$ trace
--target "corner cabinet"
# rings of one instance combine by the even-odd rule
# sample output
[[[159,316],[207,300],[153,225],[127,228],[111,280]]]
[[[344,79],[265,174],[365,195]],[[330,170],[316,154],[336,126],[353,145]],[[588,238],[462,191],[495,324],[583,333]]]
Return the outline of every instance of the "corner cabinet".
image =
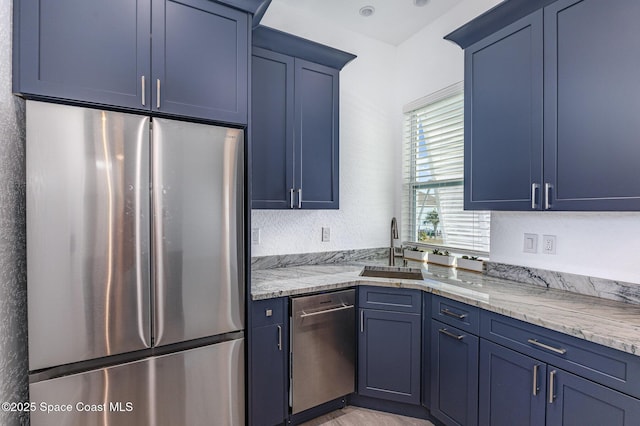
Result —
[[[256,426],[272,426],[285,423],[288,416],[288,341],[288,298],[279,298],[256,301],[252,302],[252,317],[253,325],[251,331],[251,362],[250,369],[251,375],[250,396],[251,400],[250,411],[250,424]]]
[[[511,0],[506,1],[445,37],[459,44],[465,51],[465,209],[518,210],[618,211],[639,211],[640,205],[640,171],[636,166],[640,151],[637,136],[640,132],[640,122],[633,116],[640,107],[640,89],[636,83],[640,60],[637,43],[640,33],[636,18],[640,15],[640,3],[634,0],[613,0],[605,3],[598,0],[537,0],[526,3]]]
[[[478,412],[478,356],[479,338],[477,337],[479,325],[479,312],[478,308],[434,295],[432,299],[431,349],[431,404],[430,408],[432,415],[448,426],[477,426]]]
[[[359,298],[360,320],[358,339],[358,394],[363,396],[416,405],[420,404],[421,372],[421,309],[422,299],[420,290],[394,289],[378,287],[359,287]]]
[[[339,70],[355,56],[265,27],[258,27],[253,33],[252,78],[252,208],[257,209],[339,209]]]
[[[207,0],[144,0],[107,2],[62,0],[54,2],[38,0],[21,0],[14,2],[14,60],[13,91],[28,97],[45,98],[155,112],[246,125],[248,99],[249,13]]]

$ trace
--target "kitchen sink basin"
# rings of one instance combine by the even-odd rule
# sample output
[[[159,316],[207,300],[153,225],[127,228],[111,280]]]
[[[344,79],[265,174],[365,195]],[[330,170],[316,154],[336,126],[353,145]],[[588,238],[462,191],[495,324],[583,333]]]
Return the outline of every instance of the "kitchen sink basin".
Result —
[[[387,266],[365,266],[360,275],[366,277],[378,277],[387,278],[404,279],[423,280],[422,271],[418,268],[399,267]]]

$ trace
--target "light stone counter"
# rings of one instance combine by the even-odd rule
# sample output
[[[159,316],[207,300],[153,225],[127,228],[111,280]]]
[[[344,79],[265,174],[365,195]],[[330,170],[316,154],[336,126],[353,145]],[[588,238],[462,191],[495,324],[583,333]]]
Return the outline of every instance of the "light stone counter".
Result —
[[[252,299],[256,300],[285,296],[292,296],[361,285],[367,285],[417,289],[446,297],[514,318],[632,354],[640,355],[640,305],[626,303],[540,286],[520,283],[476,273],[412,262],[407,266],[422,267],[424,280],[413,280],[363,277],[359,276],[364,265],[384,265],[384,260],[365,260],[340,264],[297,266],[281,268],[252,270]]]

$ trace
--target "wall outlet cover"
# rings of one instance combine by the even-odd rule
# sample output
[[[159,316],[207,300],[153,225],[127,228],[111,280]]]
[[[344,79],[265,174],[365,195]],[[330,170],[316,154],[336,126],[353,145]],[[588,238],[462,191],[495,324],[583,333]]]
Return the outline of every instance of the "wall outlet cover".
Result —
[[[330,228],[328,227],[322,227],[322,242],[329,242],[330,240]]]
[[[251,231],[251,244],[255,245],[259,245],[260,243],[260,228],[252,228]]]
[[[556,236],[554,235],[543,235],[543,245],[542,249],[543,253],[555,255],[556,253]]]

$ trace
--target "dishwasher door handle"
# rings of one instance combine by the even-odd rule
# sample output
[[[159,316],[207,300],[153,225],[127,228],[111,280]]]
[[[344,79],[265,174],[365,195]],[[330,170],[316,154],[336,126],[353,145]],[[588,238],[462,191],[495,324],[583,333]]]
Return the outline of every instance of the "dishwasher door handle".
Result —
[[[353,309],[355,305],[347,305],[343,303],[342,306],[335,308],[325,310],[311,313],[307,313],[303,311],[301,315],[300,314],[300,318],[304,318],[318,315],[330,313],[344,310],[349,309]]]

